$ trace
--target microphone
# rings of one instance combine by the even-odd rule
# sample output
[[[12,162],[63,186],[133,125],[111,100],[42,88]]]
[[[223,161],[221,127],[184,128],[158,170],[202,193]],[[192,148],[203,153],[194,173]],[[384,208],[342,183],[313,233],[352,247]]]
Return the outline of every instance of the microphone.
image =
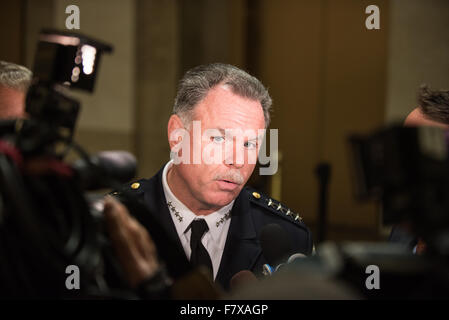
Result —
[[[308,257],[304,254],[300,253],[296,253],[292,255],[288,258],[287,263],[287,264],[294,263],[294,261],[306,258]]]
[[[136,172],[137,162],[135,158],[131,153],[124,151],[104,151],[90,157],[90,161],[86,161],[85,159],[78,159],[73,165],[73,167],[80,177],[83,185],[86,190],[96,190],[111,187],[110,183],[111,179],[121,184],[129,181],[135,176]]]
[[[281,263],[279,264],[275,267],[274,268],[267,264],[263,265],[263,274],[267,276],[267,275],[271,275],[276,272],[280,270],[286,266],[286,265],[295,263],[295,262],[305,258],[307,258],[307,256],[301,253],[295,253],[288,258],[286,263]]]
[[[256,276],[251,271],[247,270],[242,270],[238,272],[231,278],[230,283],[230,289],[233,290],[237,289],[243,286],[243,285],[247,285],[256,282],[257,280]]]
[[[288,256],[292,254],[292,251],[289,240],[285,231],[280,225],[276,224],[268,224],[262,228],[259,239],[261,244],[263,256],[264,256],[268,263],[268,265],[264,265],[264,275],[271,274],[277,270],[285,259]],[[272,266],[278,266],[274,268]]]
[[[285,266],[289,264],[295,263],[295,262],[305,258],[307,258],[308,257],[304,254],[300,253],[297,253],[293,254],[288,258],[286,263],[282,263],[273,268],[268,265],[264,265],[263,268],[264,268],[263,273],[266,275],[270,275],[277,271],[281,269]]]

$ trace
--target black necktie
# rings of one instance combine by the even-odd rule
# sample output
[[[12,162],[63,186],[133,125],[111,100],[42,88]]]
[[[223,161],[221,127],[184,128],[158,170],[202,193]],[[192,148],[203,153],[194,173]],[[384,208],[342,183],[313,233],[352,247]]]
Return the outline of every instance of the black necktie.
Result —
[[[213,271],[211,259],[207,251],[201,242],[201,239],[205,232],[209,230],[207,223],[203,218],[199,220],[193,220],[190,226],[191,228],[191,237],[190,241],[191,253],[191,258],[190,260],[192,265],[195,266],[203,265],[210,269],[211,273]]]

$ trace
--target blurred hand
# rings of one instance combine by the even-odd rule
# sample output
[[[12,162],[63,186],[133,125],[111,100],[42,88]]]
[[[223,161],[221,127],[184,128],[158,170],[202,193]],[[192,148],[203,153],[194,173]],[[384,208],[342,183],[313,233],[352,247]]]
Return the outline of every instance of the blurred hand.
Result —
[[[419,255],[423,255],[425,253],[426,249],[426,243],[420,238],[419,237],[418,242],[416,246],[416,254]]]
[[[119,262],[125,273],[125,276],[132,288],[136,288],[142,281],[151,277],[155,274],[159,267],[156,248],[150,236],[145,228],[135,219],[131,216],[125,206],[111,196],[106,196],[104,203],[104,216],[111,243],[114,249]]]

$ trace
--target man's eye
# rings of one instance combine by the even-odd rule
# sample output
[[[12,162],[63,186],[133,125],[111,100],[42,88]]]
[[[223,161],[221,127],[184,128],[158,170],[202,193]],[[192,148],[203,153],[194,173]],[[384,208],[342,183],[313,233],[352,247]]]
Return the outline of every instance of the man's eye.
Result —
[[[247,141],[249,142],[245,142],[244,145],[246,148],[251,149],[255,149],[257,146],[258,145],[254,142],[253,142]]]
[[[224,137],[220,136],[213,136],[215,137],[211,137],[211,140],[216,143],[220,143],[224,142]]]

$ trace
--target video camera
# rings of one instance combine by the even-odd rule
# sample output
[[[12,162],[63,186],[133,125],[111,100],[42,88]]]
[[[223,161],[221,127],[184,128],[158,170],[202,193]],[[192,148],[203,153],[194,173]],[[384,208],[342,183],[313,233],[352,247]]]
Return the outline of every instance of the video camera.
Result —
[[[101,210],[96,210],[87,199],[85,192],[88,188],[97,187],[117,189],[124,182],[134,177],[136,166],[134,157],[117,168],[114,157],[122,161],[124,155],[119,152],[92,157],[72,140],[80,107],[80,102],[68,95],[70,88],[93,92],[96,78],[102,54],[112,52],[112,46],[79,34],[49,30],[40,32],[33,73],[33,79],[26,98],[27,119],[5,120],[0,123],[0,260],[0,296],[6,298],[119,298],[133,297],[133,293],[127,288],[103,231]],[[79,282],[74,288],[67,285],[67,280],[74,267],[80,272]],[[74,164],[70,164],[63,159],[73,149],[81,158]]]
[[[306,259],[292,255],[278,272],[266,280],[239,292],[232,298],[239,299],[252,299],[256,298],[273,299],[366,299],[447,299],[449,295],[449,156],[448,152],[449,140],[449,132],[430,127],[406,128],[399,125],[391,125],[365,135],[353,135],[348,139],[354,177],[356,197],[365,201],[374,199],[382,203],[383,224],[409,225],[412,237],[422,237],[428,246],[424,255],[413,254],[412,249],[400,243],[386,242],[324,242],[317,246],[315,255]]]
[[[406,224],[415,235],[423,238],[428,243],[430,252],[447,255],[449,248],[446,238],[449,234],[449,159],[448,155],[449,132],[438,128],[430,127],[404,127],[397,125],[393,125],[366,136],[352,136],[350,140],[355,176],[356,196],[360,199],[377,199],[382,205],[383,223],[387,225],[398,224]]]

